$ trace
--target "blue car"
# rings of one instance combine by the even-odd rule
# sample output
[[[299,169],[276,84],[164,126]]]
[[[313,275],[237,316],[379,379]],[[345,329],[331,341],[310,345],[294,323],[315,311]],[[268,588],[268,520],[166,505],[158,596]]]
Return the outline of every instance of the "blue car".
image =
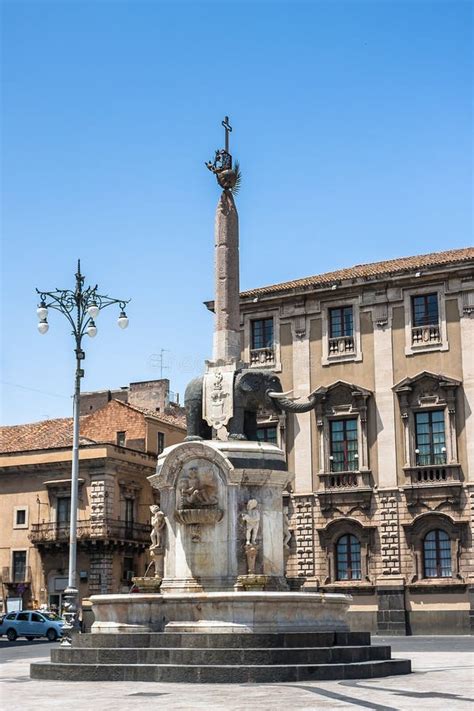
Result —
[[[0,625],[0,636],[5,634],[9,641],[13,641],[18,637],[25,637],[29,640],[39,637],[45,637],[52,642],[62,635],[63,620],[53,613],[47,612],[43,613],[38,611],[23,611],[7,613],[1,620]]]

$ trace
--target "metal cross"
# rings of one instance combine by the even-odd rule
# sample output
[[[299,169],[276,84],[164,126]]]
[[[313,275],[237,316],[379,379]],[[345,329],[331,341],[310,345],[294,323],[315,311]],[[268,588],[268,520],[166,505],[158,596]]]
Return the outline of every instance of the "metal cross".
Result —
[[[222,126],[224,127],[225,131],[225,150],[228,154],[229,152],[229,133],[232,132],[232,128],[229,122],[229,117],[225,116],[224,120],[222,122]]]

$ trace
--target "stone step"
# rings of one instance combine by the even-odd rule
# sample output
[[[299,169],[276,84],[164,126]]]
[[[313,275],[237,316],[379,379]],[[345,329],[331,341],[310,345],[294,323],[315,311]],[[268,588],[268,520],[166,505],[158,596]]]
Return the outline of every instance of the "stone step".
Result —
[[[399,659],[335,664],[283,665],[254,666],[248,665],[186,665],[160,664],[156,665],[136,664],[99,664],[35,663],[31,664],[31,679],[74,681],[127,681],[209,683],[256,683],[289,682],[316,680],[331,680],[373,678],[409,673],[411,669],[411,661]]]
[[[323,632],[301,633],[272,633],[268,634],[224,633],[205,634],[195,633],[159,633],[116,633],[82,634],[75,636],[73,644],[74,648],[98,648],[102,647],[151,648],[177,647],[190,648],[236,648],[305,647],[358,646],[370,646],[370,633],[362,632]]]
[[[90,664],[107,664],[152,665],[159,664],[182,665],[217,665],[222,666],[245,665],[273,665],[332,664],[362,662],[374,660],[390,660],[390,646],[365,646],[341,647],[262,648],[92,648],[59,647],[51,650],[51,661],[57,663]]]

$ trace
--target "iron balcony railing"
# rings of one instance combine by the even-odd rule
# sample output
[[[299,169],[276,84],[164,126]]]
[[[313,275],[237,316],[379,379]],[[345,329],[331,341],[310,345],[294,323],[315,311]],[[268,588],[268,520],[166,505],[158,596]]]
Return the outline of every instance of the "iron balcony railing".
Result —
[[[93,520],[89,519],[77,522],[77,539],[82,541],[89,540],[114,540],[144,543],[149,542],[151,526],[147,524],[110,519],[103,519]],[[69,542],[69,523],[48,522],[31,525],[31,532],[29,537],[33,544],[42,544],[50,542]]]
[[[29,584],[32,578],[31,571],[31,566],[26,566],[6,567],[2,567],[2,580],[3,584]]]

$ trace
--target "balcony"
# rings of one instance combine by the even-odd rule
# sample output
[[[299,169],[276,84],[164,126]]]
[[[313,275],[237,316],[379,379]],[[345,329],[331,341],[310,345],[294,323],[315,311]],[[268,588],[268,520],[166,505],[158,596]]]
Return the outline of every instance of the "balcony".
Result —
[[[267,348],[250,349],[250,362],[251,366],[271,366],[275,364],[275,358],[274,351],[273,347],[265,347]]]
[[[93,520],[89,519],[77,522],[77,535],[78,543],[84,545],[105,542],[109,544],[133,544],[141,546],[150,544],[150,524],[136,523],[128,523],[124,521],[109,519]],[[58,524],[54,522],[32,524],[29,538],[33,544],[39,547],[61,544],[67,544],[69,540],[69,524]]]
[[[462,476],[461,467],[457,464],[433,464],[404,467],[405,480],[404,491],[407,498],[407,504],[412,507],[421,505],[423,501],[448,501],[455,505],[459,505],[462,487]]]
[[[347,508],[347,512],[355,507],[365,510],[369,509],[372,496],[372,474],[368,469],[366,471],[353,471],[333,472],[323,473],[319,475],[322,487],[318,492],[318,495],[322,510],[329,512],[335,510],[342,511]]]
[[[329,338],[328,345],[328,350],[329,356],[333,356],[350,354],[354,354],[355,350],[355,342],[353,336],[345,336],[343,337]]]
[[[15,568],[7,567],[2,567],[2,581],[4,585],[30,585],[32,577],[31,572],[31,568],[28,566],[19,566]]]
[[[424,346],[432,344],[441,344],[441,336],[440,329],[438,324],[434,324],[430,325],[412,327],[412,345],[417,346]]]

